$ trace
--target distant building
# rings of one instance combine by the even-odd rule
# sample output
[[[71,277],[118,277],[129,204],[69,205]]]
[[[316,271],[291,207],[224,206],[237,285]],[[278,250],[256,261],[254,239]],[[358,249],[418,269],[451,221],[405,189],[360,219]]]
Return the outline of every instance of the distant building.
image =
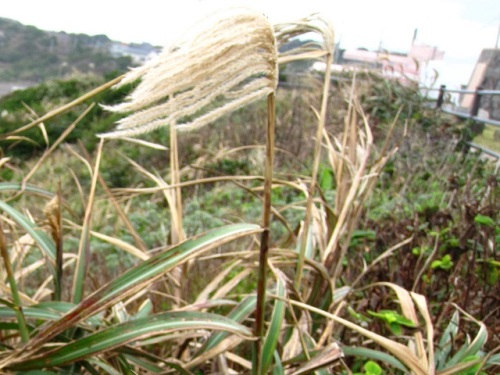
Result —
[[[500,49],[483,49],[480,55],[467,86],[467,90],[476,90],[479,86],[484,90],[500,90]],[[480,108],[479,115],[482,117],[500,121],[500,95],[484,95],[486,96],[481,96],[479,108]],[[472,106],[473,98],[473,94],[465,94],[461,101],[460,106],[465,109],[470,110]]]
[[[127,44],[118,42],[114,42],[110,48],[110,52],[113,57],[130,56],[135,64],[141,64],[148,60],[159,53],[157,48],[147,43],[137,44]]]
[[[340,51],[337,55],[336,65],[333,67],[334,71],[365,70],[372,70],[381,72],[385,76],[395,78],[403,82],[416,82],[420,81],[422,71],[429,61],[443,59],[445,53],[439,50],[435,47],[413,44],[408,53],[397,53],[385,51],[369,51],[365,49],[349,50]],[[325,66],[321,67],[318,63],[314,69],[322,70]]]
[[[437,50],[437,48],[426,45],[419,45],[413,44],[407,54],[399,53],[393,53],[386,51],[377,51],[379,52],[356,50],[358,51],[346,51],[343,57],[347,64],[363,63],[365,61],[375,65],[375,68],[380,69],[383,75],[399,79],[403,81],[419,81],[422,70],[427,63],[432,60],[441,60],[444,56],[444,52]]]

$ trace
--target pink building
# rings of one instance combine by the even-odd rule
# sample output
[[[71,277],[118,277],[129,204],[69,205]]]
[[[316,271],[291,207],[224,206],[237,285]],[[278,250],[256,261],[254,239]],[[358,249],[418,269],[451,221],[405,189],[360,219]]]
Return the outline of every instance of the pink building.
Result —
[[[391,53],[387,51],[345,50],[342,56],[343,67],[348,66],[363,67],[369,69],[381,70],[382,74],[386,76],[396,78],[405,82],[412,81],[416,82],[420,81],[422,71],[423,71],[430,60],[441,60],[444,56],[444,52],[440,51],[435,47],[413,44],[408,54]]]

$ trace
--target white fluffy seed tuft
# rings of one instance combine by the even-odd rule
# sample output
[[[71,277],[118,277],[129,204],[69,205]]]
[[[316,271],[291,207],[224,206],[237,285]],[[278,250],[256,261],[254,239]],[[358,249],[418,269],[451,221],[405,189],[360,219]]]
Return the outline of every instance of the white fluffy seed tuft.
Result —
[[[189,37],[167,48],[155,59],[138,68],[131,70],[118,85],[122,85],[141,79],[140,83],[124,103],[104,108],[110,111],[132,113],[119,121],[115,131],[98,135],[104,138],[113,138],[134,137],[165,126],[175,125],[179,131],[197,129],[212,122],[221,116],[268,95],[276,90],[278,79],[277,56],[276,42],[273,28],[265,16],[249,9],[235,8],[213,14],[202,21]]]

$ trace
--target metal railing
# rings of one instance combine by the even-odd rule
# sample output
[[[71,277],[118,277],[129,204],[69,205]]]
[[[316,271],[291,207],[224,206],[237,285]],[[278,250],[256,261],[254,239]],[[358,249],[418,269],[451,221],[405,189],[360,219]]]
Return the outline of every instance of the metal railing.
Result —
[[[435,108],[452,115],[477,122],[500,127],[500,121],[492,119],[486,119],[478,116],[481,105],[481,97],[489,95],[500,95],[500,90],[485,90],[481,87],[479,87],[475,90],[467,90],[447,89],[445,85],[441,85],[439,89],[433,88],[427,88],[423,87],[422,89],[428,91],[438,91],[438,96],[435,102]],[[468,112],[448,108],[444,107],[446,94],[450,94],[453,93],[464,95],[473,95],[472,106]],[[486,154],[496,158],[500,160],[500,154],[497,152],[472,142],[468,142],[468,145],[473,148],[480,150]],[[295,82],[293,83],[280,81],[279,86],[286,88],[311,88],[311,86]],[[284,76],[297,78],[310,77],[307,74],[289,73]],[[350,78],[332,76],[331,78],[332,82],[337,81],[351,82]]]
[[[439,91],[435,106],[436,108],[446,113],[454,115],[461,118],[468,119],[473,121],[490,125],[497,127],[500,127],[500,121],[492,119],[483,118],[478,116],[481,105],[481,97],[489,95],[500,95],[500,90],[485,90],[480,86],[475,90],[447,90],[445,85],[441,85],[439,89],[430,89]],[[473,95],[472,103],[469,112],[459,111],[443,107],[445,100],[445,95],[448,93],[457,93],[462,95],[469,94]],[[498,159],[500,159],[500,154],[497,152],[472,142],[468,142],[469,146],[480,150],[485,153]]]

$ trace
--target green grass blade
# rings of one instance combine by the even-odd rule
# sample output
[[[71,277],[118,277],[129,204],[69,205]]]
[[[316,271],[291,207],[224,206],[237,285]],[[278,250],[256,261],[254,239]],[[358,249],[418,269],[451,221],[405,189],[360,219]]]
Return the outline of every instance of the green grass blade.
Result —
[[[273,368],[273,375],[283,375],[285,374],[284,369],[279,353],[275,350],[274,355],[275,366]]]
[[[276,294],[281,299],[275,299],[273,311],[269,328],[265,337],[262,349],[262,365],[260,374],[267,374],[272,362],[273,357],[275,354],[275,350],[280,336],[285,310],[285,304],[284,300],[286,292],[284,282],[278,278],[277,281],[277,289]]]
[[[18,323],[19,331],[22,341],[25,342],[29,341],[29,333],[26,322],[25,317],[23,313],[21,299],[19,294],[18,287],[14,274],[7,246],[6,240],[1,222],[0,223],[0,254],[3,260],[4,266],[7,273],[7,276],[10,286],[13,303],[9,305],[15,312]]]
[[[31,319],[36,319],[44,321],[51,320],[56,320],[61,318],[61,316],[67,313],[77,306],[73,303],[61,301],[46,301],[35,305],[23,308],[23,311],[26,318]],[[11,305],[6,307],[0,307],[0,318],[8,319],[14,317],[13,308]],[[102,322],[97,315],[88,319],[87,323],[95,327],[102,325]]]
[[[437,346],[436,351],[436,369],[441,369],[446,365],[446,360],[451,352],[453,347],[454,340],[458,332],[459,324],[459,312],[455,311],[451,319],[446,328],[443,332]]]
[[[185,369],[182,362],[174,358],[163,358],[155,356],[149,352],[138,350],[140,349],[128,347],[117,349],[124,354],[124,357],[130,362],[146,370],[148,374],[151,373],[165,373],[166,369],[169,368],[175,370],[174,374],[189,375],[193,375],[191,372]],[[162,364],[164,366],[159,366],[158,364]]]
[[[252,224],[234,224],[213,230],[201,236],[184,242],[156,255],[132,268],[102,287],[86,298],[76,307],[56,322],[41,327],[38,335],[31,340],[30,349],[34,352],[42,345],[53,337],[80,322],[124,299],[142,290],[161,277],[167,272],[196,255],[212,249],[237,238],[260,232],[260,226]],[[22,355],[27,355],[25,350]]]
[[[54,321],[60,319],[62,315],[70,311],[75,305],[71,303],[52,301],[48,301],[29,307],[23,307],[23,313],[26,319],[34,319],[44,321]],[[17,318],[15,311],[12,306],[7,307],[0,307],[0,319],[12,319]],[[102,326],[102,321],[96,316],[88,319],[86,323],[87,323],[94,327]],[[62,306],[55,306],[59,304]]]
[[[80,303],[84,296],[84,291],[86,274],[88,271],[88,261],[90,257],[90,231],[93,209],[97,179],[102,154],[103,140],[101,140],[99,144],[94,168],[92,178],[91,187],[85,214],[81,236],[79,244],[78,254],[72,288],[72,301],[76,303]]]
[[[121,375],[121,373],[117,370],[105,362],[97,359],[90,359],[88,362],[91,364],[100,368],[108,374],[111,375]]]
[[[387,353],[367,348],[359,347],[341,346],[345,356],[352,356],[356,358],[362,357],[386,363],[391,366],[406,373],[407,368],[397,359],[393,356]]]
[[[256,301],[256,297],[257,296],[253,295],[246,298],[227,315],[233,321],[241,323],[245,319],[252,313],[255,311]],[[216,346],[226,338],[229,334],[226,332],[216,332],[209,338],[200,350],[199,353],[200,354],[207,351]]]
[[[9,367],[13,370],[27,370],[53,367],[68,364],[103,352],[107,352],[136,340],[174,331],[206,329],[213,330],[224,330],[250,340],[254,338],[250,329],[225,317],[216,314],[195,312],[169,312],[131,321],[113,326],[63,346],[34,358],[28,359]]]
[[[12,207],[8,204],[0,200],[0,209],[7,213],[11,218],[28,232],[39,246],[43,253],[48,256],[51,262],[55,262],[56,253],[55,246],[52,240],[41,230],[36,227],[28,218]]]
[[[480,328],[474,340],[468,345],[466,342],[463,346],[446,364],[446,368],[450,367],[457,364],[461,362],[468,357],[476,356],[481,349],[483,345],[486,341],[488,337],[488,332],[486,326],[482,323],[480,323]]]
[[[37,194],[43,196],[44,196],[50,199],[54,197],[56,195],[55,194],[41,188],[34,186],[35,185],[25,184],[23,187],[23,184],[14,182],[1,182],[0,185],[0,191],[14,191],[18,192],[23,191]]]
[[[308,360],[290,375],[301,375],[310,374],[314,372],[316,375],[329,374],[327,368],[339,363],[339,359],[344,356],[343,352],[340,348],[337,343],[334,342],[324,346],[319,350],[313,352],[315,353],[310,352],[309,354],[311,358]]]
[[[51,311],[29,307],[23,307],[23,313],[27,319],[37,319],[46,321],[47,320],[56,320],[60,318],[61,314]],[[11,308],[4,307],[0,307],[0,319],[11,319],[17,317],[14,310]]]

